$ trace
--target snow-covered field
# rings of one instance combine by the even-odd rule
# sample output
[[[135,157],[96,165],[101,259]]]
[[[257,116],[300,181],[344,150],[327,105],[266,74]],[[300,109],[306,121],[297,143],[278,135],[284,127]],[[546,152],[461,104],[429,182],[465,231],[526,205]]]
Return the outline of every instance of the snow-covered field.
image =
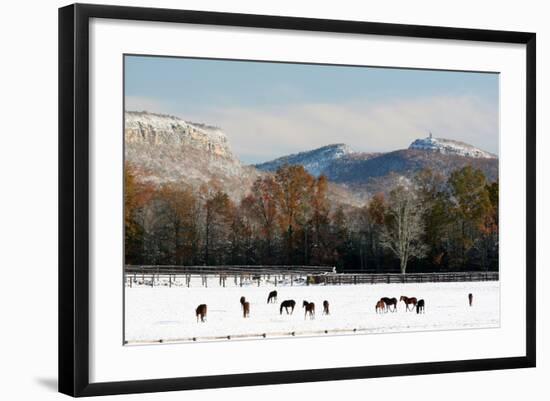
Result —
[[[125,339],[128,344],[217,340],[229,338],[267,338],[296,335],[318,335],[348,333],[371,333],[499,327],[499,282],[486,282],[353,285],[331,286],[300,285],[275,287],[250,285],[224,288],[218,286],[200,287],[141,287],[125,288]],[[424,299],[426,303],[425,314],[406,312],[403,301],[398,304],[397,312],[377,314],[375,310],[376,301],[382,297],[398,297],[402,295]],[[295,299],[296,306],[293,315],[279,314],[279,303],[287,299]],[[316,304],[316,315],[314,320],[304,319],[303,299]],[[194,313],[197,306],[203,303],[208,305],[207,322],[198,324]],[[250,318],[243,318],[239,298],[244,295],[250,303]],[[275,288],[278,292],[278,303],[266,304],[268,293]],[[330,316],[322,315],[322,300],[328,300],[330,304]],[[468,304],[467,293],[474,293],[474,302],[471,308]]]

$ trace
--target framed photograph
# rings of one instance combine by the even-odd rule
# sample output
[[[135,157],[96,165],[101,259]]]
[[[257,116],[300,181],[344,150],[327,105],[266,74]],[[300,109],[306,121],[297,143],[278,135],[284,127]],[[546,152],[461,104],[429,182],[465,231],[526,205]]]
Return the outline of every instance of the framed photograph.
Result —
[[[59,391],[74,396],[86,396],[531,367],[535,366],[535,33],[531,33],[240,14],[77,4],[59,9]]]

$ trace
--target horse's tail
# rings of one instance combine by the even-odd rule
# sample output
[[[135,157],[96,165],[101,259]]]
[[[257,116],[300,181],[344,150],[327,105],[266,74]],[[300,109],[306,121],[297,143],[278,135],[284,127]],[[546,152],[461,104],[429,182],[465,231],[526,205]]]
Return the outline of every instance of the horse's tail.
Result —
[[[283,305],[281,302],[280,309],[280,314],[282,314],[283,306]]]

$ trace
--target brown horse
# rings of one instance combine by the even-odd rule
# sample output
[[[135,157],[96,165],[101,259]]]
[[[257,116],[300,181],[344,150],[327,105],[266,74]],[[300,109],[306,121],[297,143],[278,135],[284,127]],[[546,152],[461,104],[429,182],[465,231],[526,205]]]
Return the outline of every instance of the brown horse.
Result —
[[[381,300],[385,303],[387,310],[392,311],[390,312],[395,312],[397,308],[397,299],[395,298],[382,297]],[[393,305],[393,310],[389,307]]]
[[[282,302],[280,306],[280,314],[282,314],[283,307],[286,311],[288,315],[289,313],[288,309],[290,308],[291,310],[290,314],[292,314],[296,304],[294,300],[286,300]]]
[[[267,299],[267,303],[275,303],[277,300],[277,291],[275,290],[270,292]]]
[[[326,300],[324,300],[323,303],[323,313],[324,315],[328,315],[330,314],[329,309],[329,302]]]
[[[199,321],[199,316],[201,322],[205,322],[205,321],[207,314],[207,305],[205,304],[200,304],[196,309],[197,324]]]
[[[309,302],[305,300],[303,302],[303,306],[305,309],[305,313],[304,318],[305,320],[309,312],[310,319],[314,319],[315,313],[315,305],[313,302]]]
[[[375,309],[377,314],[378,313],[385,312],[386,310],[386,306],[385,302],[381,299],[376,303]]]
[[[417,303],[417,298],[413,297],[401,296],[400,299],[400,301],[404,301],[404,302],[406,306],[406,310],[409,311],[409,304],[410,306],[412,303],[412,307],[410,310],[413,310]]]
[[[240,300],[243,312],[243,317],[245,318],[249,317],[250,306],[249,301],[248,303],[243,295]]]
[[[416,305],[416,312],[417,314],[421,313],[425,313],[425,303],[424,299],[419,299]]]
[[[468,295],[469,306],[471,307],[473,303],[473,295],[474,294],[470,293]]]

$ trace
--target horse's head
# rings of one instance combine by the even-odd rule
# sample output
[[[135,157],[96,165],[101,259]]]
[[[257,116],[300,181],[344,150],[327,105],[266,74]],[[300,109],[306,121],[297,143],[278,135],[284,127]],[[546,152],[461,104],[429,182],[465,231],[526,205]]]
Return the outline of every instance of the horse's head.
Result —
[[[406,298],[408,297],[402,296],[401,296],[399,301],[405,301],[406,303]]]
[[[309,303],[307,302],[309,301],[304,300],[303,303],[303,307],[307,307]]]
[[[244,304],[246,300],[244,296],[243,295],[240,299],[240,303],[243,304]]]

